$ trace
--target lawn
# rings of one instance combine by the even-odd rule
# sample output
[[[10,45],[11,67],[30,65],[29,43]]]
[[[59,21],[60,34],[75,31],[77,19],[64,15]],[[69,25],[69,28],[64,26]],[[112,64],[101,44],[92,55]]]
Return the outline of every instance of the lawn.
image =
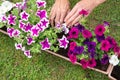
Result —
[[[108,80],[107,76],[97,72],[87,69],[85,70],[81,68],[83,67],[73,65],[71,63],[49,54],[44,52],[41,53],[43,54],[38,53],[34,54],[34,56],[30,59],[29,59],[26,57],[24,55],[21,51],[15,50],[14,43],[14,42],[12,39],[5,35],[1,33],[0,34],[0,80]],[[106,2],[95,9],[91,15],[87,18],[88,20],[88,25],[93,28],[98,24],[103,22],[105,20],[111,23],[110,29],[112,37],[113,35],[119,43],[120,45],[120,36],[119,38],[120,30],[120,0],[107,0]],[[52,5],[54,1],[52,0],[47,0],[47,6],[49,9]],[[71,2],[71,7],[79,0],[70,0]],[[15,1],[17,0],[13,0]]]

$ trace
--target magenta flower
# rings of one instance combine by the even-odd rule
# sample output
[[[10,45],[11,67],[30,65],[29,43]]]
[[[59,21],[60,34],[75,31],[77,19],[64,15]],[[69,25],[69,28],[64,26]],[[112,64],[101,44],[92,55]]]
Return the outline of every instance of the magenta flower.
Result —
[[[92,68],[96,66],[96,62],[94,58],[90,59],[88,62],[88,66]]]
[[[13,33],[13,37],[18,37],[20,35],[20,31],[18,30],[14,30]]]
[[[84,59],[83,58],[80,62],[80,63],[84,69],[86,69],[88,65],[88,62]]]
[[[31,58],[32,57],[30,53],[30,50],[25,50],[24,53],[28,58]]]
[[[73,51],[76,46],[77,46],[76,42],[71,42],[70,44],[70,48],[69,49]]]
[[[108,51],[110,48],[110,44],[108,40],[103,40],[101,43],[101,50],[108,52]]]
[[[38,10],[36,14],[40,19],[46,18],[47,16],[46,10]]]
[[[21,13],[20,12],[21,19],[25,21],[28,21],[29,15],[29,14],[24,11]]]
[[[108,40],[110,44],[110,48],[115,48],[113,47],[117,46],[117,43],[114,38],[113,38],[109,36],[105,39]]]
[[[39,43],[43,46],[42,47],[41,49],[43,50],[50,49],[51,42],[50,44],[48,38],[47,38],[43,41]]]
[[[27,44],[30,45],[35,42],[32,37],[27,37]]]
[[[76,55],[71,54],[70,56],[69,54],[70,61],[73,63],[71,64],[75,64],[76,61],[77,63],[77,59]]]
[[[58,29],[62,28],[61,27],[61,25],[59,21],[55,27]]]
[[[16,16],[13,16],[11,13],[8,17],[8,24],[11,25],[15,25],[16,23],[15,24]]]
[[[22,49],[22,44],[20,43],[16,44],[18,43],[15,43],[15,47],[18,51],[18,49]]]
[[[42,7],[46,7],[46,2],[44,1],[37,1],[36,3],[38,8]]]
[[[40,22],[35,25],[39,28],[40,32],[43,32],[45,29],[45,27],[41,25],[43,24]]]
[[[7,32],[10,38],[14,37],[13,36],[14,28],[7,28]]]
[[[110,23],[106,21],[102,22],[104,23],[104,26],[110,26]]]
[[[24,1],[21,6],[21,9],[24,10],[27,8],[27,3],[28,2]]]
[[[60,39],[58,39],[59,43],[59,46],[62,48],[66,49],[68,46],[69,41],[67,39],[63,34],[63,37]]]
[[[87,11],[83,9],[79,12],[79,14],[84,16],[87,15],[88,15],[88,11]]]
[[[31,30],[31,36],[35,36],[38,37],[39,35],[39,31],[40,31],[38,27],[34,26],[33,26]]]
[[[71,28],[71,30],[69,32],[69,38],[72,38],[77,39],[79,36],[79,30],[76,28],[75,27]]]
[[[31,30],[33,26],[34,25],[31,25],[28,21],[28,23],[24,25],[23,30],[24,31],[26,32],[31,31]]]
[[[82,32],[82,36],[85,38],[91,38],[92,37],[92,33],[88,30],[83,30]]]
[[[102,25],[98,25],[95,29],[95,34],[99,36],[102,36],[103,35],[105,31],[105,27]]]
[[[119,46],[115,46],[113,50],[115,54],[116,53],[120,53],[120,47]]]
[[[45,19],[41,20],[41,22],[42,26],[47,27],[48,27],[49,21],[48,20],[44,18]]]
[[[7,21],[7,17],[4,15],[2,18],[2,22],[6,22]]]
[[[25,25],[26,24],[21,21],[19,21],[19,28],[23,30],[23,29]]]

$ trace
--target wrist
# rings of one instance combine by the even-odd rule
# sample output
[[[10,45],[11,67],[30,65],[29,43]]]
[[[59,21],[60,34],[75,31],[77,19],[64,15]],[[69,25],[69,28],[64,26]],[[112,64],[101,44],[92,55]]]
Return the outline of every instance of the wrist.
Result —
[[[96,6],[101,4],[107,0],[92,0],[95,2]]]

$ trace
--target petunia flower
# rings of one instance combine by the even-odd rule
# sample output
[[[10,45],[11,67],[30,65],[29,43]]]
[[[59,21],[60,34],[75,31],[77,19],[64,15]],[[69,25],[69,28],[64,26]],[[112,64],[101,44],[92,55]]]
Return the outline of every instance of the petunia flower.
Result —
[[[82,36],[85,38],[91,38],[92,37],[92,33],[88,30],[83,30],[82,32]]]
[[[77,63],[77,59],[76,55],[72,54],[68,56],[70,57],[69,58],[73,65],[74,64],[75,64],[76,61]]]
[[[8,16],[8,24],[11,25],[15,25],[16,23],[15,22],[16,18],[17,17],[11,14]]]
[[[105,40],[105,38],[104,34],[101,36],[96,35],[97,41],[100,42],[103,40]]]
[[[42,26],[42,23],[40,22],[35,25],[39,28],[40,32],[43,32],[44,31],[46,27]]]
[[[95,52],[96,46],[96,42],[89,42],[87,46],[88,46],[88,52],[93,53]]]
[[[110,44],[110,48],[114,48],[117,44],[117,43],[114,38],[113,38],[109,36],[106,38],[106,41],[107,39]]]
[[[105,65],[106,64],[109,62],[109,56],[106,54],[104,54],[101,60],[101,63]]]
[[[90,53],[90,58],[95,58],[96,54],[97,55],[95,51],[94,51]]]
[[[72,50],[72,52],[77,45],[76,42],[70,42],[70,45],[69,50]]]
[[[76,46],[73,51],[73,52],[75,55],[82,54],[84,50],[84,47],[82,46]]]
[[[43,46],[42,47],[41,49],[43,50],[50,49],[51,42],[50,44],[48,38],[47,38],[43,41],[39,43]]]
[[[95,34],[99,36],[102,36],[104,34],[105,30],[105,29],[104,25],[97,25],[95,29]]]
[[[90,39],[86,38],[83,42],[83,44],[88,45],[90,41]]]
[[[81,62],[80,63],[84,69],[86,69],[88,65],[88,64],[87,60],[83,59],[79,61]]]
[[[33,36],[38,37],[39,35],[39,33],[40,29],[38,27],[34,26],[32,27],[30,33],[31,31],[31,36]]]
[[[45,7],[46,7],[46,2],[44,1],[39,1],[37,0],[36,3],[38,8]]]
[[[7,28],[7,32],[10,38],[14,37],[13,36],[14,28]]]
[[[21,7],[19,7],[23,10],[26,10],[27,8],[27,2],[25,1],[23,1]]]
[[[108,52],[110,48],[110,44],[108,40],[103,40],[101,43],[101,50]]]
[[[47,28],[49,23],[49,21],[45,18],[41,20],[41,23],[43,27]]]
[[[25,56],[28,56],[26,57],[31,58],[32,57],[30,53],[30,50],[25,50],[24,52]]]
[[[32,37],[27,37],[27,44],[30,45],[35,42]]]
[[[79,12],[79,14],[84,16],[87,15],[88,15],[88,11],[87,11],[83,9]]]
[[[88,62],[88,66],[92,68],[96,66],[96,62],[94,58],[90,59]]]
[[[23,30],[23,29],[25,25],[26,24],[21,21],[19,21],[19,28]]]
[[[34,25],[31,25],[28,21],[28,23],[24,25],[23,30],[23,31],[28,32],[30,32],[33,26]]]
[[[105,27],[108,26],[110,26],[110,23],[106,21],[103,22]]]
[[[21,19],[25,21],[28,21],[29,15],[27,12],[24,11],[20,13]]]
[[[62,48],[66,49],[68,46],[69,41],[67,39],[63,34],[63,37],[60,39],[58,39],[59,43],[59,46]]]
[[[67,27],[65,23],[61,25],[62,27],[62,32],[63,30],[65,34],[68,34],[69,33],[69,29]]]
[[[118,65],[119,61],[118,56],[114,55],[112,55],[109,61],[109,63],[113,65],[114,66]]]
[[[12,34],[14,38],[15,37],[18,37],[19,36],[21,32],[20,31],[16,29],[17,30],[14,30]]]
[[[47,17],[47,13],[46,10],[38,10],[36,13],[37,16],[41,19],[46,18]]]
[[[75,26],[79,31],[80,32],[81,32],[86,29],[85,28],[83,25],[79,24],[76,26]]]
[[[4,14],[1,18],[0,16],[2,22],[5,23],[7,22],[7,18]]]
[[[18,43],[15,43],[15,47],[18,51],[18,49],[22,49],[22,44],[20,43],[16,44]]]
[[[119,54],[120,52],[120,47],[119,46],[115,46],[113,49],[114,53]]]
[[[74,27],[73,26],[69,32],[69,38],[72,38],[77,39],[79,36],[79,30],[76,28]]]

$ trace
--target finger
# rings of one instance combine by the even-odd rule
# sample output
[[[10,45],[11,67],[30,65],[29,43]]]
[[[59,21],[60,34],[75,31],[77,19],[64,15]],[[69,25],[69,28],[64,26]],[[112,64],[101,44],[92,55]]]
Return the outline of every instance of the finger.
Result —
[[[66,21],[74,14],[76,14],[74,13],[78,10],[75,8],[73,8],[71,12],[66,16],[64,21]]]
[[[79,12],[77,11],[71,18],[66,21],[66,25],[71,26],[70,23],[71,25],[71,21],[72,22],[79,16]]]
[[[56,13],[55,22],[55,27],[60,21],[60,17],[61,15],[59,11]]]
[[[78,25],[75,23],[79,23],[79,19],[80,20],[82,16],[80,14],[77,18],[72,21],[72,25]]]
[[[64,21],[65,17],[70,11],[70,8],[67,12],[62,12],[61,15],[60,19],[60,23],[61,25]]]
[[[55,12],[51,15],[50,20],[50,22],[53,28],[54,25],[55,19],[55,17],[56,16]]]

